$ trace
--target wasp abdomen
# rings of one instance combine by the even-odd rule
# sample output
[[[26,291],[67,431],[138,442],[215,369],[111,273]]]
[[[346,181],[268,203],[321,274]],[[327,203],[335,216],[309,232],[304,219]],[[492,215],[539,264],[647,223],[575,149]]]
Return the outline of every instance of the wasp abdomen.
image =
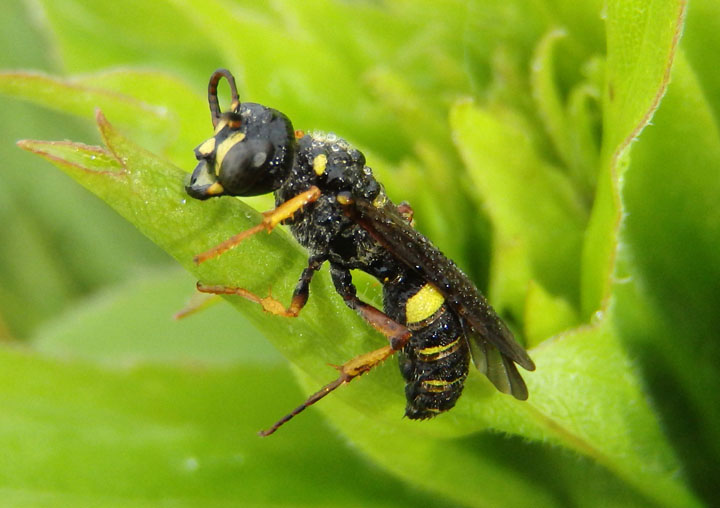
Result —
[[[431,284],[425,283],[418,288],[418,280],[398,284],[386,294],[386,307],[388,311],[393,310],[412,333],[412,337],[400,354],[399,361],[400,370],[406,382],[406,394],[407,404],[405,414],[409,419],[427,419],[452,408],[461,394],[468,371],[470,352],[457,316],[446,307],[444,296]]]

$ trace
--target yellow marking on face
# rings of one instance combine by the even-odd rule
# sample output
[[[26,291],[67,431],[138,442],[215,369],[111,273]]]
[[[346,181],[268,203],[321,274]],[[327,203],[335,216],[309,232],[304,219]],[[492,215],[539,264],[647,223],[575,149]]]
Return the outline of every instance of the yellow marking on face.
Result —
[[[431,316],[443,305],[445,298],[433,284],[426,283],[418,292],[407,300],[405,308],[406,314],[406,323],[415,323],[423,320]]]
[[[216,195],[221,194],[224,192],[224,188],[222,186],[219,182],[215,182],[207,188],[206,193],[206,194],[211,195]]]
[[[460,337],[447,344],[425,348],[418,350],[418,354],[425,356],[434,356],[452,349],[455,349],[459,344]]]
[[[245,134],[241,132],[234,132],[217,146],[215,160],[215,170],[216,174],[219,174],[219,169],[225,156],[226,156],[230,149],[245,138]]]
[[[215,149],[216,141],[214,137],[208,139],[199,146],[197,150],[201,155],[205,156],[209,156]]]
[[[313,169],[318,176],[322,175],[326,169],[327,163],[327,156],[324,154],[319,154],[314,158],[312,163]]]
[[[214,133],[216,134],[220,132],[227,124],[227,119],[221,119],[215,127]]]

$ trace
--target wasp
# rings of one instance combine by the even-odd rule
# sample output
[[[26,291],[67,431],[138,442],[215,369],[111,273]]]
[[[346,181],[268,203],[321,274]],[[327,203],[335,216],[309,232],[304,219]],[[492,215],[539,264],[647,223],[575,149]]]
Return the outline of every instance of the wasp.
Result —
[[[240,102],[233,74],[224,68],[213,72],[208,85],[208,101],[215,134],[194,149],[198,162],[185,189],[190,196],[201,200],[223,196],[251,196],[274,193],[276,208],[264,213],[261,223],[194,257],[196,264],[212,259],[260,231],[272,231],[278,224],[288,225],[297,241],[309,251],[307,267],[302,271],[288,307],[271,296],[260,297],[243,288],[197,283],[200,292],[241,296],[259,304],[269,313],[296,318],[308,300],[310,283],[315,273],[327,262],[335,289],[346,305],[387,338],[388,345],[356,357],[337,367],[340,375],[260,435],[266,436],[337,388],[367,372],[394,354],[398,354],[400,371],[406,383],[406,416],[411,419],[426,419],[451,409],[460,397],[471,361],[501,391],[523,401],[529,396],[526,385],[515,364],[531,371],[536,368],[530,357],[469,278],[414,227],[412,208],[406,204],[394,204],[374,177],[361,152],[333,133],[295,131],[289,118],[279,111],[256,103]],[[358,298],[351,273],[354,268],[368,273],[383,285],[383,311]],[[223,77],[228,81],[232,95],[229,111],[220,111],[218,86]]]

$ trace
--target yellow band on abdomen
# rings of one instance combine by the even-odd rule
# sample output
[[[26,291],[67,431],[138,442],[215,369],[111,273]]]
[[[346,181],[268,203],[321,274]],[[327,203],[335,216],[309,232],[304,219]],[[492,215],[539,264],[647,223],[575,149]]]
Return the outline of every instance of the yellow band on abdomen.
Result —
[[[460,338],[456,338],[455,340],[447,344],[427,347],[417,350],[418,355],[427,357],[431,356],[436,358],[432,359],[442,358],[448,356],[453,353],[459,348],[460,344]]]
[[[423,320],[431,316],[442,306],[445,301],[444,297],[434,285],[426,283],[418,292],[407,300],[405,308],[406,314],[406,323],[415,323]]]

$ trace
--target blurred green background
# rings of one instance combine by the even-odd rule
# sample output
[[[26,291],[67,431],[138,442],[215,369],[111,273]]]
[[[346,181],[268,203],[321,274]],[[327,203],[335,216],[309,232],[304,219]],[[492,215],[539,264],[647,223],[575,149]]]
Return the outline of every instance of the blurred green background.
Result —
[[[719,338],[720,69],[713,62],[720,49],[720,7],[714,1],[481,1],[136,1],[6,0],[0,22],[0,152],[3,162],[0,194],[0,506],[625,506],[709,506],[719,503],[714,481],[720,472]],[[281,323],[242,302],[221,303],[179,322],[171,318],[190,301],[197,278],[251,287],[287,300],[304,261],[302,252],[282,231],[243,247],[205,270],[186,273],[192,255],[257,220],[237,199],[209,206],[183,201],[181,172],[194,168],[193,148],[212,133],[206,99],[207,78],[217,67],[229,67],[238,78],[242,99],[265,103],[290,115],[296,128],[332,130],[360,147],[393,200],[411,202],[419,228],[470,274],[525,344],[539,367],[526,377],[532,396],[525,404],[496,393],[474,373],[456,409],[432,422],[404,422],[402,385],[394,360],[328,398],[267,440],[255,435],[334,375],[329,367],[383,343],[334,296],[326,272],[313,282],[311,302],[299,320]],[[15,144],[20,139],[61,140],[110,147],[138,177],[135,189],[92,180],[103,159],[64,172]],[[96,153],[84,145],[26,145],[60,162]],[[364,297],[378,303],[378,285],[359,275],[357,285]],[[99,106],[112,126],[99,133],[94,116]],[[257,209],[269,208],[271,199],[250,200]],[[159,181],[177,182],[157,190]]]

